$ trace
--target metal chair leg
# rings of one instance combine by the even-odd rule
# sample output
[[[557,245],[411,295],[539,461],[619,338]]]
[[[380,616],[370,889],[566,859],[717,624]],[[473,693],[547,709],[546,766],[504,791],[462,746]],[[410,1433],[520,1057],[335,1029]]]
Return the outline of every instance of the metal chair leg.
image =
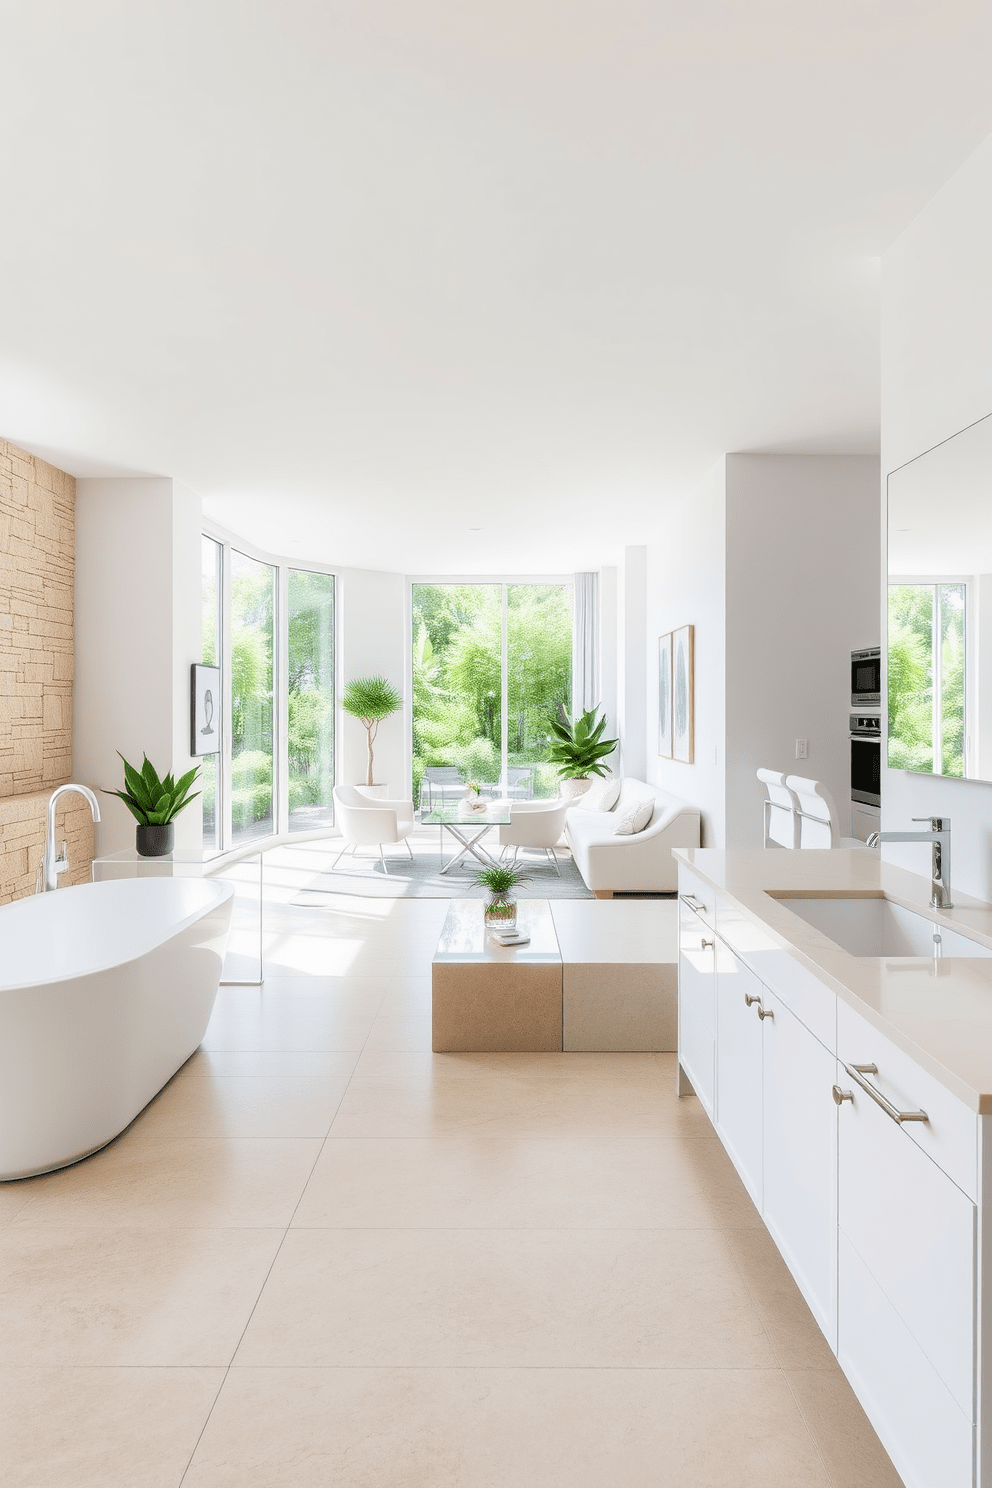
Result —
[[[559,864],[553,848],[546,848],[545,851],[550,857],[556,868],[556,871],[559,877],[561,877]]]
[[[349,850],[354,851],[354,844],[346,843],[337,856],[331,866],[330,872],[335,871],[340,860]]]
[[[378,849],[384,873],[388,874],[388,870],[385,859],[382,846],[380,843]]]
[[[409,842],[408,838],[404,838],[404,842],[407,848],[408,853],[410,857],[411,861],[413,861],[414,857],[411,846]]]

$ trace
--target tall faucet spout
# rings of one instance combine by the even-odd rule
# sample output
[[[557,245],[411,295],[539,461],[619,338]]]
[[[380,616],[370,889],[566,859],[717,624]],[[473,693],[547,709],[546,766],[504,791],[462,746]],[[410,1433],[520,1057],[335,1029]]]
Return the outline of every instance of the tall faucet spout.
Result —
[[[68,866],[68,861],[65,855],[58,857],[56,848],[55,817],[57,804],[61,797],[70,793],[78,793],[86,799],[90,807],[93,821],[97,824],[101,819],[98,800],[91,789],[81,784],[67,783],[57,788],[50,796],[47,809],[46,842],[42,870],[41,891],[46,892],[57,888],[59,874],[65,871]]]

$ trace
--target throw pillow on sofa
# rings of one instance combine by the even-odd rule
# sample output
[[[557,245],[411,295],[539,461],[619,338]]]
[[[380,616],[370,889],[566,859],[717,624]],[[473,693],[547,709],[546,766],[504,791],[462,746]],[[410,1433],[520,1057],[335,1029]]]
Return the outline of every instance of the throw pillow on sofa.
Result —
[[[576,803],[579,809],[598,812],[610,811],[615,805],[621,790],[622,780],[616,776],[595,781],[587,792]]]
[[[635,835],[643,831],[649,824],[654,814],[655,798],[646,798],[632,803],[628,806],[618,818],[614,831],[614,835]]]

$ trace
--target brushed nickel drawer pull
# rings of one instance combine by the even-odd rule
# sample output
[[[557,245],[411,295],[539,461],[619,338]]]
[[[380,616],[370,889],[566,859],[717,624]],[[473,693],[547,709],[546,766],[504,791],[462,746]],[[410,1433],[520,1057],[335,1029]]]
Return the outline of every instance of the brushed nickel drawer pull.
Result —
[[[745,993],[744,998],[746,1006],[750,1007],[755,1003],[760,1003],[760,996],[753,994]]]
[[[707,940],[703,937],[701,940],[701,949],[712,948],[715,943],[713,940]]]
[[[832,1095],[834,1102],[838,1107],[845,1101],[853,1101],[853,1093],[849,1091],[844,1091],[839,1085],[835,1084],[832,1087]]]
[[[705,908],[705,905],[701,905],[694,894],[684,894],[680,896],[681,901],[687,905],[691,910],[697,912]]]
[[[877,1103],[889,1117],[899,1124],[912,1121],[929,1122],[929,1117],[925,1111],[900,1111],[874,1086],[864,1076],[871,1074],[878,1075],[878,1069],[876,1064],[845,1064],[844,1068],[861,1089]]]
[[[765,1008],[759,1004],[757,1011],[758,1011],[758,1015],[761,1020],[768,1018],[774,1019],[774,1011],[770,1009]]]

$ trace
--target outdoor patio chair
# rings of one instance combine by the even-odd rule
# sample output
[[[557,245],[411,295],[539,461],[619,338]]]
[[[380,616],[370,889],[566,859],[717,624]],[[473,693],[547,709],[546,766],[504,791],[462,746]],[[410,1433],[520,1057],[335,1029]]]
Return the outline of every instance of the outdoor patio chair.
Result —
[[[464,791],[464,784],[460,771],[454,767],[426,767],[421,785],[420,803],[422,811],[430,811],[448,801],[460,799]]]
[[[507,798],[517,800],[532,799],[534,794],[534,768],[515,767],[507,769]]]

